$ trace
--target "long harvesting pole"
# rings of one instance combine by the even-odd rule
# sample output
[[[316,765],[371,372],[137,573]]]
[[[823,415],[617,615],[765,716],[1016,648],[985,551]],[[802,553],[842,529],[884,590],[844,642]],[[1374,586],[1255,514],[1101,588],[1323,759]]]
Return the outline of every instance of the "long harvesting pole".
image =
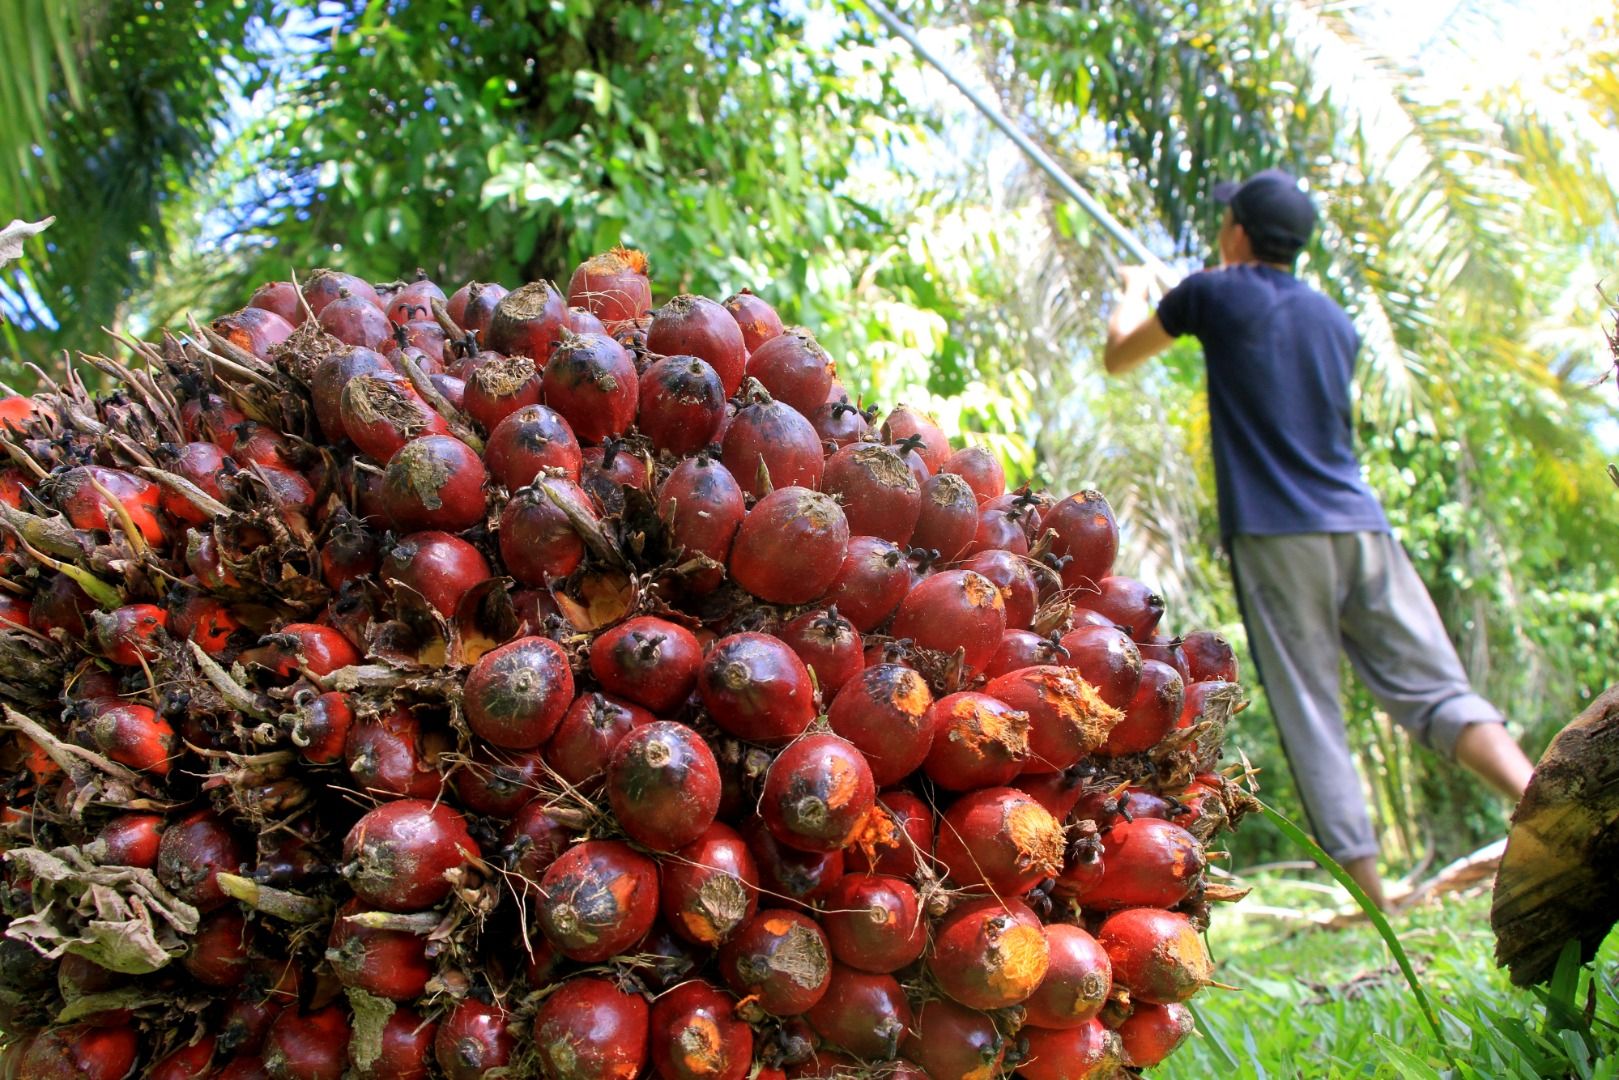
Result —
[[[1151,269],[1166,290],[1179,279],[1166,264],[1147,250],[1138,238],[1092,196],[1046,152],[1023,134],[1001,110],[986,100],[964,81],[944,62],[923,44],[911,29],[890,11],[881,0],[864,0],[868,8],[893,33],[908,43],[918,56],[934,68],[975,106],[981,114],[1009,138],[1074,201],[1134,258]]]

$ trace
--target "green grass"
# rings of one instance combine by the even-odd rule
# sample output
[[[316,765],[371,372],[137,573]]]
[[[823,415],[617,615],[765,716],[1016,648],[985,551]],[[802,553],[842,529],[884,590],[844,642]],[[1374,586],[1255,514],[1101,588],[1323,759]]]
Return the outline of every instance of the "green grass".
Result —
[[[1383,941],[1368,922],[1337,930],[1242,915],[1242,903],[1219,910],[1208,940],[1218,966],[1215,979],[1243,988],[1236,992],[1208,989],[1193,1000],[1200,1034],[1150,1075],[1161,1080],[1304,1077],[1487,1078],[1491,1080],[1559,1076],[1596,1080],[1619,1078],[1619,934],[1611,935],[1592,966],[1582,970],[1568,963],[1556,991],[1518,991],[1494,964],[1487,893],[1447,899],[1390,920],[1441,1023],[1454,1067],[1417,1007],[1414,996]],[[1334,898],[1277,879],[1261,878],[1253,896],[1255,903],[1308,910]],[[1547,1023],[1549,1011],[1563,1017],[1562,1024]],[[1588,1023],[1583,1015],[1589,1003],[1595,1007]]]

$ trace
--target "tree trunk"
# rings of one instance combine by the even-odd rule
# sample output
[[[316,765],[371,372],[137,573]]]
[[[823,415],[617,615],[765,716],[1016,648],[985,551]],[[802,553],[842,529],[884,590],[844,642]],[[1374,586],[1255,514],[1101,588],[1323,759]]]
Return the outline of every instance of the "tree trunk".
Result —
[[[1582,961],[1589,961],[1619,916],[1619,686],[1611,687],[1555,738],[1536,768],[1525,795],[1513,815],[1509,837],[1495,885],[1491,921],[1497,936],[1497,963],[1510,969],[1513,983],[1524,987],[1550,978],[1566,941],[1579,940]]]

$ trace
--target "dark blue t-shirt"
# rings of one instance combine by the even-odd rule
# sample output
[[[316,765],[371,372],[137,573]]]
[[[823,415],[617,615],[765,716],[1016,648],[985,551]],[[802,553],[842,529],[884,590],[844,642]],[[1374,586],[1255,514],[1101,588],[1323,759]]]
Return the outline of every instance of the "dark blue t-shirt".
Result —
[[[1241,265],[1193,274],[1165,294],[1156,314],[1170,336],[1195,335],[1204,348],[1220,523],[1223,535],[1382,531],[1390,529],[1378,499],[1364,481],[1354,452],[1350,386],[1359,340],[1348,317],[1336,303],[1285,272],[1263,265]]]

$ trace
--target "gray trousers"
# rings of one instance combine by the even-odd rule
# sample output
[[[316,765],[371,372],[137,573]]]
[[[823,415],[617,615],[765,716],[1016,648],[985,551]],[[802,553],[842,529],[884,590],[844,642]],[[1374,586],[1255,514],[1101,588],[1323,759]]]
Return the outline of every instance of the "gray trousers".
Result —
[[[1388,533],[1234,535],[1229,545],[1236,586],[1251,649],[1313,830],[1323,848],[1341,862],[1376,854],[1378,846],[1345,731],[1340,694],[1340,651],[1347,654],[1358,677],[1394,720],[1421,743],[1452,759],[1461,731],[1471,723],[1502,722],[1500,712],[1474,692],[1431,599],[1402,546]]]

